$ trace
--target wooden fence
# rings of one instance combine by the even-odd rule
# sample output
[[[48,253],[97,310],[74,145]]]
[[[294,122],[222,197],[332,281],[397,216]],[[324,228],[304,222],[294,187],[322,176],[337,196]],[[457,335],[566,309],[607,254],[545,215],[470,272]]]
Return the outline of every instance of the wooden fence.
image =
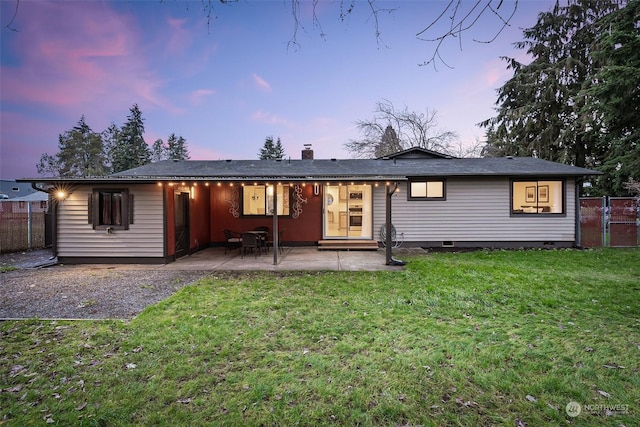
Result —
[[[603,197],[599,198],[580,198],[580,231],[582,247],[598,247],[602,246],[621,247],[633,247],[640,246],[640,208],[638,200],[633,198],[613,197]]]
[[[49,239],[46,238],[47,227],[46,226],[47,209],[48,203],[45,201],[18,201],[4,200],[0,202],[0,253],[7,253],[30,250],[40,249],[46,247]]]

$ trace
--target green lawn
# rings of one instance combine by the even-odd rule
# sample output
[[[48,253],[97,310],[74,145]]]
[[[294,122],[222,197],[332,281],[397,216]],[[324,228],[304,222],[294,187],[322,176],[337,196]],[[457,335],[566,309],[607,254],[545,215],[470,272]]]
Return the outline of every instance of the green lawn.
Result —
[[[0,322],[0,424],[25,426],[49,423],[63,425],[193,425],[479,425],[635,425],[640,413],[640,250],[601,249],[584,251],[486,251],[405,258],[408,267],[402,272],[220,273],[185,288],[172,297],[152,307],[130,322],[108,321],[55,322],[34,320]],[[565,408],[570,401],[580,404],[581,413],[571,418]]]

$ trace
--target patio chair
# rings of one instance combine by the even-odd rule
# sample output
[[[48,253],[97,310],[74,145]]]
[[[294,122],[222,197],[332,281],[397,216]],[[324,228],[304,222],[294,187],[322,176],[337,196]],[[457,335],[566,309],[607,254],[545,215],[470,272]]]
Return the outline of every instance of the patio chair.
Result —
[[[285,230],[279,230],[278,233],[278,251],[281,255],[283,252],[283,245],[282,247],[283,238]],[[267,246],[269,247],[273,247],[273,240],[271,239],[267,241]]]
[[[258,255],[261,248],[260,237],[256,233],[246,232],[242,233],[241,242],[241,247],[242,256],[243,258],[249,248],[252,252],[255,248],[254,259]]]
[[[265,226],[258,226],[253,229],[256,231],[261,231],[265,233],[260,235],[259,234],[260,242],[265,252],[268,252],[269,245],[270,239],[269,231],[269,227]]]
[[[228,250],[239,249],[241,248],[242,241],[241,234],[233,231],[229,229],[224,229],[223,232],[225,236],[226,241],[225,246],[225,255]]]

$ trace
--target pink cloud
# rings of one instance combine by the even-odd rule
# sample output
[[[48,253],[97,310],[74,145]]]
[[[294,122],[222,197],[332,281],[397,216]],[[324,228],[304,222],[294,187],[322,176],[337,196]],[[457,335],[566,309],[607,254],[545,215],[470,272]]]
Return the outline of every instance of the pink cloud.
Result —
[[[291,127],[292,125],[288,120],[275,114],[262,111],[263,110],[258,110],[252,114],[251,119],[257,122],[265,124],[274,125],[281,125]]]
[[[265,80],[260,76],[255,73],[252,76],[253,81],[255,86],[259,89],[264,92],[271,92],[272,90],[271,85]]]
[[[166,18],[169,30],[170,37],[165,50],[166,54],[170,56],[182,53],[191,45],[192,41],[191,33],[183,27],[187,20],[185,19]]]
[[[3,83],[2,101],[22,104],[33,103],[51,107],[62,106],[78,106],[79,110],[88,110],[97,103],[119,103],[132,104],[128,100],[135,98],[133,102],[147,101],[152,104],[171,108],[158,92],[164,86],[154,72],[150,71],[144,47],[131,14],[119,14],[104,3],[92,2],[79,3],[69,2],[22,2],[20,12],[24,17],[23,23],[11,46],[20,58],[19,68],[3,64],[1,71]]]
[[[196,106],[201,104],[205,102],[206,99],[215,94],[215,91],[210,89],[199,89],[192,92],[191,93],[189,97],[190,101],[191,104]]]

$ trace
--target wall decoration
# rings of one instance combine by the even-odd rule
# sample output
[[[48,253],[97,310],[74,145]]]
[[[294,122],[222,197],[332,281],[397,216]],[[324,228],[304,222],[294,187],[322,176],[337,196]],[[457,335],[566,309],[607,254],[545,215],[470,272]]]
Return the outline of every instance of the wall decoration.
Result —
[[[525,188],[526,194],[526,203],[536,203],[536,187],[534,186],[529,186]]]
[[[549,188],[548,184],[543,186],[539,186],[538,189],[538,202],[544,203],[548,203],[549,201]]]
[[[230,207],[229,211],[234,218],[239,218],[240,215],[239,212],[240,205],[239,200],[240,198],[239,191],[238,187],[233,186],[235,187],[231,187],[231,198],[226,200],[225,201],[230,204],[231,207]]]
[[[298,218],[302,212],[302,204],[307,203],[307,199],[302,197],[303,192],[301,185],[295,185],[293,191],[294,200],[293,207],[292,218]]]

